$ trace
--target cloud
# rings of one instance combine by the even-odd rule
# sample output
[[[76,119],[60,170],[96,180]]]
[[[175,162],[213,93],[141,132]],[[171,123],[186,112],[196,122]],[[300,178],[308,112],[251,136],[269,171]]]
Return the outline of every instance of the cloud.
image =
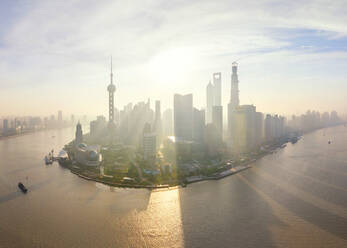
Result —
[[[105,88],[108,82],[108,58],[112,53],[116,70],[116,79],[122,92],[117,93],[117,104],[122,105],[130,101],[135,101],[152,97],[168,99],[176,91],[190,90],[194,93],[197,105],[204,106],[204,84],[215,69],[228,73],[232,60],[251,56],[243,60],[245,64],[263,63],[264,67],[257,65],[259,75],[267,64],[281,64],[281,75],[285,79],[292,70],[282,70],[293,63],[303,63],[309,72],[309,63],[314,63],[316,58],[323,58],[336,64],[346,60],[345,53],[347,48],[338,42],[345,39],[347,31],[345,11],[347,7],[346,1],[217,1],[89,1],[72,0],[74,1],[37,1],[16,8],[22,9],[9,27],[1,27],[2,37],[0,51],[0,87],[10,93],[31,90],[49,92],[50,90],[60,92],[62,87],[74,92],[88,92],[88,88],[96,89],[88,95],[94,99],[105,97]],[[172,66],[166,71],[167,77],[158,77],[147,68],[156,58],[177,51],[189,51],[191,58],[184,71],[176,69],[185,55],[175,58],[176,64],[170,60],[169,56],[161,59],[161,64]],[[105,103],[100,101],[88,110],[92,113],[105,112]],[[83,101],[85,94],[73,94],[74,98],[66,95],[66,101]],[[75,104],[69,111],[82,111],[83,105]],[[58,103],[52,101],[52,106],[58,107]],[[322,44],[329,49],[322,51]],[[246,79],[253,75],[241,75]],[[34,111],[28,103],[28,111]],[[166,100],[166,105],[171,104],[170,100]],[[134,88],[142,93],[133,92]],[[20,111],[18,106],[13,111]],[[269,84],[277,84],[270,80]]]

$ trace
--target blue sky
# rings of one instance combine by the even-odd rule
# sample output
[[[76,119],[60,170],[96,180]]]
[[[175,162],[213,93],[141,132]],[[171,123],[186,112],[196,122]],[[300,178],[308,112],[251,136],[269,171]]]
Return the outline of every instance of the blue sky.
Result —
[[[26,115],[33,114],[46,115],[62,109],[64,113],[83,113],[94,115],[107,113],[107,95],[106,88],[109,81],[109,57],[113,55],[116,85],[116,107],[121,108],[128,102],[144,101],[148,98],[163,101],[163,108],[172,107],[173,93],[194,93],[194,106],[201,108],[205,106],[205,88],[213,72],[222,71],[223,102],[225,106],[229,100],[231,63],[239,57],[240,99],[242,104],[254,103],[258,110],[269,113],[302,113],[309,109],[328,111],[335,109],[340,112],[347,112],[345,101],[347,94],[346,70],[347,66],[347,1],[330,1],[161,1],[157,0],[127,1],[45,1],[0,1],[0,104],[7,107],[0,110],[0,115]]]

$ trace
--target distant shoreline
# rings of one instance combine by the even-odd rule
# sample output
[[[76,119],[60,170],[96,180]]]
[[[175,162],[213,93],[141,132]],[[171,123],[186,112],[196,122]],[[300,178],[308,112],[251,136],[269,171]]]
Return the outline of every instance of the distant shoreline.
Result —
[[[10,135],[3,136],[3,135],[0,136],[0,140],[5,139],[3,140],[7,139],[19,137],[30,134],[38,132],[53,130],[58,130],[68,128],[73,128],[71,127],[63,127],[61,128],[54,128],[42,129],[27,131],[23,132]]]

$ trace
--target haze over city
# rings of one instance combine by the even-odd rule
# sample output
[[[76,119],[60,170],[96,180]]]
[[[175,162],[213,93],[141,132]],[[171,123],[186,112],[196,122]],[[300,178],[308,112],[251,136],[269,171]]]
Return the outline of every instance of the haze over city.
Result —
[[[109,82],[109,59],[113,55],[114,82],[117,88],[115,95],[115,107],[120,109],[129,102],[147,101],[147,98],[161,101],[163,108],[172,107],[174,93],[193,93],[195,106],[205,108],[206,87],[214,72],[222,72],[222,104],[227,105],[230,95],[231,67],[232,61],[239,60],[240,102],[244,104],[256,104],[259,111],[287,115],[304,113],[308,109],[314,109],[322,112],[335,110],[342,114],[347,112],[344,102],[347,89],[346,77],[347,53],[346,1],[299,1],[295,2],[281,1],[221,1],[217,3],[208,1],[68,1],[2,1],[0,11],[0,104],[7,107],[2,108],[0,115],[47,115],[61,110],[68,115],[78,113],[96,116],[100,114],[107,115],[107,96],[106,87]]]

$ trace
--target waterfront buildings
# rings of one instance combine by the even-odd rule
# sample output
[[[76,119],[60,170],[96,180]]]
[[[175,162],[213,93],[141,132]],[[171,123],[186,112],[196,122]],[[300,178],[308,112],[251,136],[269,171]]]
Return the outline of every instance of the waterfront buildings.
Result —
[[[255,146],[259,148],[264,141],[264,120],[263,113],[259,112],[255,112]]]
[[[87,145],[83,143],[79,143],[79,144],[75,146],[73,154],[74,160],[81,165],[92,166],[94,167],[99,166],[102,160],[102,156],[99,151],[99,147],[97,146],[87,146]]]
[[[233,134],[232,135],[232,149],[234,153],[244,153],[250,151],[255,147],[256,117],[256,110],[255,106],[251,105],[242,105],[237,107],[232,113],[233,115],[232,121],[233,119],[232,125],[233,129],[232,130]]]
[[[6,132],[8,131],[9,127],[8,123],[8,119],[4,119],[3,122],[3,131]]]
[[[63,127],[63,121],[62,112],[60,109],[58,112],[58,120],[57,118],[58,122],[59,123],[57,123],[59,128]]]
[[[331,111],[330,115],[329,112],[325,112],[321,114],[317,111],[313,111],[307,110],[306,113],[299,116],[293,115],[291,120],[288,121],[288,127],[292,129],[293,130],[305,132],[319,128],[326,127],[334,125],[336,125],[343,122],[339,116],[338,115],[336,111]]]
[[[127,104],[120,112],[120,115],[118,129],[118,136],[120,139],[119,141],[127,145],[142,146],[141,139],[142,141],[143,128],[145,123],[149,123],[155,125],[155,121],[154,117],[155,115],[153,111],[150,107],[150,102],[149,98],[147,102],[139,102],[134,105],[131,103]],[[161,127],[158,119],[157,126],[160,132]],[[161,111],[157,106],[157,112]],[[159,114],[156,115],[159,117]]]
[[[264,137],[266,142],[270,142],[273,138],[272,131],[272,118],[270,114],[267,114],[265,119],[264,122]]]

